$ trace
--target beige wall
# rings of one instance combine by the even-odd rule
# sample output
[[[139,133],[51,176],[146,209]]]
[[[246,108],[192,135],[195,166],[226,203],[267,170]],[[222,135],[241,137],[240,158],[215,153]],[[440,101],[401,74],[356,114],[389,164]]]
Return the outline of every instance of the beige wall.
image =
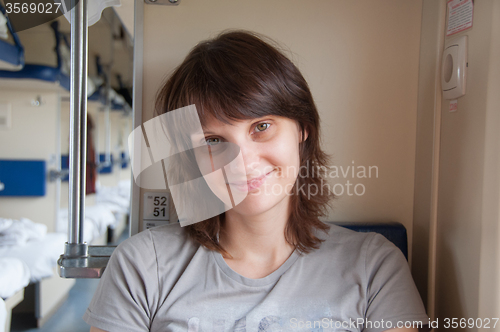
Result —
[[[472,318],[499,317],[499,297],[498,292],[499,266],[498,256],[500,183],[499,134],[500,116],[498,111],[500,83],[500,2],[491,0],[475,0],[474,25],[472,29],[445,39],[443,20],[446,0],[438,2],[424,1],[421,50],[417,141],[416,184],[415,193],[414,250],[418,245],[424,252],[426,241],[429,249],[429,259],[426,263],[424,255],[415,255],[413,270],[421,292],[428,288],[429,294],[428,303],[429,313],[442,321],[440,330],[444,330],[442,323],[445,318]],[[448,113],[449,100],[441,100],[440,84],[433,79],[440,69],[434,60],[440,58],[444,45],[448,40],[461,35],[469,35],[467,93],[458,100],[458,112]],[[425,266],[428,262],[429,283],[425,283]],[[438,194],[432,197],[433,189]]]
[[[492,15],[487,90],[486,112],[485,119],[485,160],[484,164],[482,218],[481,243],[481,254],[479,276],[479,302],[478,317],[500,317],[500,288],[498,284],[500,280],[500,256],[498,242],[500,238],[500,213],[499,209],[500,203],[500,105],[500,1],[493,1],[491,11]]]
[[[377,166],[379,177],[370,179],[346,178],[332,179],[331,184],[362,183],[367,193],[362,196],[344,194],[337,199],[327,219],[338,221],[399,221],[407,227],[411,242],[413,211],[415,150],[419,53],[421,16],[421,1],[384,0],[380,1],[317,1],[313,3],[294,0],[258,1],[233,1],[229,0],[209,1],[183,1],[177,6],[144,5],[144,32],[142,37],[144,42],[143,63],[143,122],[152,117],[155,93],[166,76],[183,58],[196,43],[229,28],[244,28],[267,35],[291,50],[290,55],[309,83],[322,119],[324,149],[333,156],[333,166],[353,166]]]
[[[11,103],[12,121],[12,128],[8,130],[0,130],[0,159],[7,159],[46,160],[47,171],[57,168],[57,134],[58,130],[57,121],[59,109],[59,90],[44,90],[42,83],[39,89],[32,89],[24,90],[17,88],[12,88],[9,81],[1,81],[0,86],[0,102]],[[42,197],[0,197],[0,217],[16,219],[23,217],[28,218],[35,222],[47,225],[49,233],[55,230],[57,199],[57,182],[46,181],[46,195]],[[40,107],[32,106],[31,102],[39,97],[43,100]]]
[[[49,23],[47,23],[19,32],[18,35],[25,51],[25,62],[27,63],[44,65],[56,67],[57,65],[57,59],[54,55],[55,41],[54,33]]]
[[[434,291],[432,287],[428,287],[429,265],[433,265],[434,261],[429,258],[429,253],[434,252],[434,248],[430,248],[431,243],[429,239],[435,236],[436,215],[437,175],[439,163],[440,112],[441,108],[440,73],[441,54],[444,47],[444,28],[446,16],[446,1],[424,0],[422,8],[422,22],[420,42],[420,56],[418,89],[415,178],[415,190],[413,224],[413,251],[412,272],[415,282],[425,304],[429,301],[433,302]],[[434,310],[432,305],[426,308],[430,311]],[[432,293],[428,300],[428,292]]]

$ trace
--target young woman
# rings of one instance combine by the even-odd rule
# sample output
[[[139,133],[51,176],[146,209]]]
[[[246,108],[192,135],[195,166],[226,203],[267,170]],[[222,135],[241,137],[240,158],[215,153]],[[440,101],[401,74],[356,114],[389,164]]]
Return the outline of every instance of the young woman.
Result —
[[[246,175],[243,181],[225,180],[229,193],[243,192],[245,197],[240,203],[231,205],[218,215],[182,227],[178,224],[159,227],[140,233],[124,242],[115,250],[84,318],[92,327],[91,331],[187,331],[191,332],[234,331],[374,331],[395,330],[416,331],[416,321],[426,324],[428,319],[404,257],[399,250],[382,236],[372,233],[358,233],[319,221],[333,195],[325,187],[324,172],[312,172],[327,165],[328,159],[320,147],[319,117],[308,85],[295,65],[264,37],[246,31],[231,31],[197,45],[170,77],[159,93],[156,105],[160,115],[194,104],[203,130],[203,145],[207,150],[214,171],[214,158],[225,143],[237,146],[243,161],[234,173]],[[203,201],[188,196],[183,199],[195,210],[204,205]],[[193,148],[191,157],[203,175],[201,156]],[[194,148],[200,138],[190,135],[190,141]],[[207,183],[217,196],[222,196],[217,188]]]

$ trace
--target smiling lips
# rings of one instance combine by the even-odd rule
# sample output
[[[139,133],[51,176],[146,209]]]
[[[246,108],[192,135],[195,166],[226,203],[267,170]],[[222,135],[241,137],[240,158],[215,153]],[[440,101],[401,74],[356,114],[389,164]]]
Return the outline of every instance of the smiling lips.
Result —
[[[248,189],[246,190],[250,191],[259,187],[265,182],[267,178],[272,172],[272,171],[258,178],[254,178],[248,181],[234,182],[228,183],[231,185],[241,190]]]

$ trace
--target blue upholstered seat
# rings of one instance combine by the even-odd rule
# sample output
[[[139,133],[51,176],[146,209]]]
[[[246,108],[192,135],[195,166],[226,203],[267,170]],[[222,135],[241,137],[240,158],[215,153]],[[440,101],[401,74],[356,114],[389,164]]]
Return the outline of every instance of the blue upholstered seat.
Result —
[[[362,232],[373,232],[380,233],[397,246],[402,252],[408,260],[408,249],[407,234],[406,229],[401,223],[395,222],[385,222],[369,223],[347,222],[330,222],[332,223],[355,231]]]

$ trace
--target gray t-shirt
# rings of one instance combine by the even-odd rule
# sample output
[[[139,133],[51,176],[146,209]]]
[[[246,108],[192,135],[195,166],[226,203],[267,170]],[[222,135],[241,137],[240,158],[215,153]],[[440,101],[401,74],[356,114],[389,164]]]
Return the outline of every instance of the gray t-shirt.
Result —
[[[328,235],[320,232],[318,236],[325,239],[320,248],[307,254],[300,254],[296,251],[275,271],[262,279],[252,279],[241,276],[230,268],[219,253],[208,250],[189,239],[185,230],[176,223],[144,231],[125,241],[114,251],[84,318],[88,324],[110,332],[137,331],[223,332],[228,331],[248,332],[283,331],[381,331],[417,321],[427,324],[428,318],[410,273],[407,262],[399,249],[381,235],[373,233],[359,233],[337,226],[332,226]]]

